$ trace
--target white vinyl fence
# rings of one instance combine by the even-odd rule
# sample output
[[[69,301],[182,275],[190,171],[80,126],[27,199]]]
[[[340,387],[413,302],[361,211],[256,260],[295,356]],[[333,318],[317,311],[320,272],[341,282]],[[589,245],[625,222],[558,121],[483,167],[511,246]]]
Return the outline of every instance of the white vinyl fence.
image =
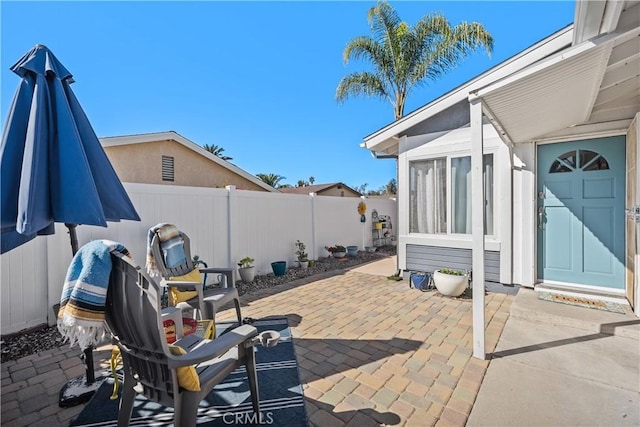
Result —
[[[294,243],[298,239],[305,243],[311,260],[328,255],[323,246],[336,245],[356,245],[361,249],[372,244],[371,227],[371,213],[374,208],[381,215],[389,215],[395,227],[396,201],[389,199],[367,199],[366,223],[361,223],[357,212],[358,198],[285,194],[237,190],[232,186],[222,189],[126,183],[125,187],[142,221],[124,221],[117,223],[109,223],[107,228],[79,225],[77,229],[80,246],[94,239],[107,239],[121,242],[129,249],[137,263],[144,267],[148,229],[161,222],[173,223],[191,237],[191,250],[210,266],[235,267],[239,259],[248,256],[253,257],[259,274],[271,273],[271,261],[286,260],[289,268],[295,262]],[[0,256],[1,301],[1,334],[8,334],[46,323],[55,324],[52,306],[59,302],[65,275],[72,257],[68,233],[65,226],[57,223],[55,236],[41,236],[22,246]]]

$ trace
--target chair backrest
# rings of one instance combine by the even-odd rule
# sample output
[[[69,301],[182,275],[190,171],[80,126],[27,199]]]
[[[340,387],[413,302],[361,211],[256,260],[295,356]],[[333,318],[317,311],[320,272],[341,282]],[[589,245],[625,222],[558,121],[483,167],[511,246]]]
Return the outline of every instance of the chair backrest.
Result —
[[[169,350],[161,320],[160,286],[128,258],[117,254],[112,254],[112,268],[107,295],[105,316],[108,328],[121,349],[125,375],[136,373],[136,378],[143,387],[143,394],[150,399],[168,406],[173,406],[173,396],[178,393],[178,385],[176,371],[168,368]]]
[[[160,242],[160,237],[156,234],[153,238],[151,244],[152,252],[158,271],[163,278],[175,277],[184,275],[193,271],[195,267],[192,258],[190,248],[190,238],[180,230],[180,236],[183,242],[183,247],[186,259],[184,263],[172,268],[167,267],[161,247]]]

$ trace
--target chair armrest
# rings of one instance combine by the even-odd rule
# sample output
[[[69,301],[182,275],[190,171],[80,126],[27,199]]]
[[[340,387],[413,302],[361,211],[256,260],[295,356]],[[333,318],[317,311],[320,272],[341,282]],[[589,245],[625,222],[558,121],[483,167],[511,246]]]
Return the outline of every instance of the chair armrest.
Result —
[[[226,287],[235,287],[235,274],[236,268],[225,268],[209,267],[204,268],[199,268],[200,273],[213,274],[217,273],[222,274],[226,277]]]
[[[201,282],[183,281],[176,281],[163,279],[160,281],[160,285],[166,287],[173,287],[189,289],[190,288],[199,287],[203,284]]]
[[[231,349],[240,345],[248,340],[251,341],[257,334],[257,329],[250,325],[242,325],[229,331],[212,341],[198,338],[194,340],[190,339],[194,335],[189,335],[182,340],[176,342],[175,344],[185,349],[188,353],[184,355],[177,356],[169,355],[168,368],[175,368],[185,366],[192,365],[219,357]]]

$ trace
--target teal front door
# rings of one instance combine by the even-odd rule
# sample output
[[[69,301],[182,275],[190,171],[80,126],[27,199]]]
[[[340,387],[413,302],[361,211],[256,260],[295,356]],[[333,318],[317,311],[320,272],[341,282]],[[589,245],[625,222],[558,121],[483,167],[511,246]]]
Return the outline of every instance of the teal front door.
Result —
[[[621,136],[564,143],[540,145],[538,149],[537,212],[538,239],[537,244],[537,273],[539,281],[572,283],[619,289],[624,289],[625,221],[624,201],[625,197],[625,137]]]

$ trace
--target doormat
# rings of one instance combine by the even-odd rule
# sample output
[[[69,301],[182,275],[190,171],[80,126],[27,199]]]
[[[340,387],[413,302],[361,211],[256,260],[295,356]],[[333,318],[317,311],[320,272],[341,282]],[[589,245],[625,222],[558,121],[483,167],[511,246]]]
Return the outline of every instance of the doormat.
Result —
[[[281,339],[275,347],[267,348],[256,345],[256,360],[261,414],[265,423],[274,426],[307,426],[307,418],[302,387],[300,382],[294,346],[286,317],[258,319],[251,324],[261,332],[267,330],[275,330],[281,333]],[[197,421],[197,426],[227,426],[231,424],[252,424],[254,416],[245,368],[241,367],[229,375],[225,381],[217,385],[212,391],[200,404]],[[110,400],[113,387],[113,378],[106,380],[70,426],[117,426],[117,421],[119,399]],[[169,408],[148,400],[139,394],[135,399],[130,426],[173,426],[173,408]],[[215,325],[219,332],[229,326],[224,324]]]
[[[571,296],[547,292],[537,292],[539,300],[541,300],[566,304],[576,306],[623,314],[627,312],[624,307],[620,304],[612,302],[596,300],[580,297]]]

